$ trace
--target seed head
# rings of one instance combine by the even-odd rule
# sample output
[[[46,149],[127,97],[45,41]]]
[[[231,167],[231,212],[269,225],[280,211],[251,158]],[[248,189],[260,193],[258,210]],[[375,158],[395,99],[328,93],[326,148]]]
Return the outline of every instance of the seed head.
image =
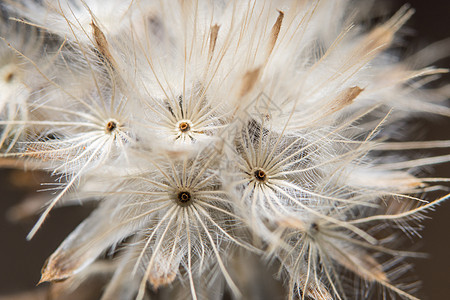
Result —
[[[421,167],[450,161],[449,155],[420,157],[400,151],[450,147],[449,141],[397,142],[399,129],[411,116],[420,117],[424,112],[449,116],[444,89],[434,90],[425,85],[447,70],[430,67],[411,71],[414,57],[403,63],[390,48],[395,47],[399,30],[414,13],[407,5],[390,18],[372,26],[356,13],[367,10],[367,1],[269,0],[227,1],[145,1],[101,0],[45,1],[23,0],[2,5],[32,34],[35,25],[46,38],[16,38],[9,25],[0,27],[6,42],[0,45],[0,117],[2,157],[21,160],[57,176],[58,189],[28,237],[32,238],[54,207],[88,199],[98,206],[62,243],[44,266],[41,282],[65,280],[67,292],[96,272],[109,274],[111,279],[103,294],[103,299],[144,299],[150,287],[171,299],[215,299],[229,289],[235,298],[249,299],[248,289],[262,284],[241,270],[253,269],[241,253],[250,253],[279,266],[279,273],[291,299],[357,299],[370,297],[364,289],[376,285],[405,299],[416,299],[399,280],[407,267],[402,258],[415,255],[400,248],[401,233],[415,236],[424,213],[450,197],[445,195],[430,203],[416,195],[444,191],[447,179],[419,177]],[[98,268],[101,262],[109,267]]]

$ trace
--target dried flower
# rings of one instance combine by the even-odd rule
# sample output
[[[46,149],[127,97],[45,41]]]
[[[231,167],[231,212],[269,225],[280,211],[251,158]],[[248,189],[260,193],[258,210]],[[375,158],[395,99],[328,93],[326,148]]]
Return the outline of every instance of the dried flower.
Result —
[[[227,287],[237,299],[243,297],[232,266],[242,250],[253,253],[279,266],[279,275],[287,280],[288,298],[337,299],[360,298],[375,284],[402,298],[415,299],[411,286],[400,285],[401,276],[409,270],[402,258],[418,255],[401,249],[397,241],[403,232],[413,236],[424,213],[449,198],[445,195],[430,203],[417,195],[443,189],[438,184],[449,180],[419,176],[416,168],[450,161],[450,155],[419,158],[396,151],[447,146],[447,141],[415,142],[396,142],[395,129],[412,115],[431,113],[449,116],[442,90],[426,89],[425,84],[448,70],[431,67],[413,70],[388,50],[397,44],[397,33],[414,12],[407,5],[382,23],[366,28],[349,11],[350,1],[217,1],[213,0],[152,2],[136,1],[24,1],[8,4],[8,10],[18,18],[26,19],[20,26],[42,32],[35,40],[36,51],[10,42],[7,59],[0,61],[0,77],[20,60],[26,62],[23,73],[34,84],[10,87],[8,75],[0,90],[3,157],[13,157],[53,173],[62,183],[28,236],[33,237],[55,205],[71,203],[73,198],[91,197],[99,204],[92,214],[74,230],[51,256],[43,269],[41,282],[69,279],[62,290],[74,288],[97,272],[112,276],[102,299],[143,299],[152,290],[174,289],[172,294],[185,297],[186,284],[193,299],[219,297]],[[352,278],[365,283],[351,286]]]

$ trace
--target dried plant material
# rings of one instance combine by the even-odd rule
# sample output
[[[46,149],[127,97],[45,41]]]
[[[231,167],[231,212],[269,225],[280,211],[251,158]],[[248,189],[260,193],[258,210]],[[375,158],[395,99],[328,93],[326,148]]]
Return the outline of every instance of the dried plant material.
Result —
[[[307,281],[307,275],[303,275],[300,279],[298,283],[300,287],[305,286],[306,286],[306,291],[305,295],[315,300],[332,300],[333,298],[332,296],[323,283],[319,282],[312,282],[308,284],[307,285],[306,279]]]
[[[313,126],[321,122],[327,117],[343,109],[352,103],[364,90],[357,86],[355,87],[351,87],[337,95],[337,97],[330,102],[332,103],[327,103],[319,110],[312,116],[308,117],[313,120],[308,121],[308,126]],[[316,117],[314,119],[310,117]]]
[[[247,96],[246,95],[251,92],[257,82],[258,78],[259,78],[261,69],[259,68],[255,68],[257,69],[251,70],[246,72],[243,78],[239,95],[241,97]]]
[[[5,5],[14,20],[24,19],[17,31],[10,25],[0,27],[4,43],[0,44],[0,166],[31,167],[53,174],[57,182],[43,212],[27,237],[31,240],[55,206],[91,201],[97,205],[93,212],[61,243],[42,270],[41,282],[52,281],[50,299],[88,298],[86,285],[101,277],[88,294],[103,300],[151,299],[155,293],[159,299],[220,299],[228,290],[236,300],[278,296],[281,284],[286,288],[286,298],[323,300],[368,298],[373,285],[405,299],[415,299],[413,285],[401,281],[407,267],[406,258],[423,256],[403,250],[400,235],[418,235],[418,223],[427,212],[447,200],[449,178],[421,177],[423,167],[450,162],[450,154],[417,156],[417,150],[450,148],[450,141],[399,141],[398,129],[411,120],[431,113],[450,117],[447,88],[431,89],[428,84],[448,70],[426,66],[433,62],[433,53],[443,58],[447,41],[418,54],[415,59],[425,60],[414,70],[414,56],[403,62],[393,50],[401,28],[414,12],[407,6],[378,24],[369,25],[367,2],[346,0],[218,1],[47,0],[43,1],[23,0]],[[9,217],[18,221],[31,215],[44,200],[26,202],[10,210]],[[260,287],[274,272],[259,270],[268,263],[278,268],[277,291],[265,294]],[[437,193],[437,200],[421,197],[429,192]],[[359,285],[348,285],[356,280],[363,282]]]
[[[273,50],[275,46],[280,32],[284,17],[284,13],[282,11],[278,11],[279,15],[275,23],[272,28],[269,42],[269,46],[268,57],[269,57]]]
[[[47,300],[55,300],[86,299],[84,300],[93,299],[91,300],[99,299],[102,295],[102,290],[105,283],[109,280],[111,275],[117,266],[114,263],[103,261],[94,263],[80,273],[77,277],[73,277],[66,280],[52,283],[48,290]]]
[[[58,281],[66,279],[71,276],[75,274],[75,271],[82,266],[76,261],[72,261],[72,263],[68,263],[67,261],[70,260],[70,255],[54,255],[48,259],[48,260],[44,265],[42,269],[42,274],[39,283],[54,281]]]
[[[338,96],[334,102],[333,105],[330,110],[330,113],[333,113],[343,108],[348,105],[352,104],[352,103],[364,90],[359,87],[355,86],[357,87],[351,87],[344,91],[340,94]]]
[[[369,59],[375,56],[379,53],[385,50],[390,46],[393,41],[395,34],[402,25],[411,17],[415,10],[410,9],[406,6],[404,6],[386,23],[374,29],[362,40],[360,44],[361,46],[357,49],[354,57],[360,59]]]
[[[160,287],[164,287],[169,285],[170,284],[174,281],[176,277],[176,273],[173,273],[172,271],[172,273],[160,275],[158,274],[152,274],[152,272],[149,276],[149,281],[152,285],[154,289],[154,290],[158,290]]]
[[[95,41],[97,49],[106,60],[113,66],[115,65],[115,62],[111,53],[109,49],[109,45],[106,38],[104,34],[101,30],[96,24],[94,20],[92,20],[91,25],[93,30],[93,34]]]
[[[367,280],[372,281],[384,282],[388,281],[387,276],[383,270],[382,266],[372,257],[368,254],[364,254],[357,252],[353,252],[339,249],[335,248],[335,249],[329,252],[333,253],[330,256],[335,258],[338,261],[345,267],[361,277]]]
[[[219,25],[215,25],[211,27],[211,30],[209,42],[209,51],[208,51],[210,59],[209,57],[210,62],[211,61],[213,57],[215,51],[218,35],[220,27]]]

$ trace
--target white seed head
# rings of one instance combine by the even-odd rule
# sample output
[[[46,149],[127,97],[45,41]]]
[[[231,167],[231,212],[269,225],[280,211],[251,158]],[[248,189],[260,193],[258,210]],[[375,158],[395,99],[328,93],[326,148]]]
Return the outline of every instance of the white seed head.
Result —
[[[419,157],[402,153],[406,150],[450,147],[449,141],[399,142],[397,130],[411,117],[431,113],[449,117],[450,111],[443,104],[448,95],[424,86],[447,70],[421,65],[418,70],[389,51],[398,41],[397,33],[414,12],[406,6],[381,23],[369,27],[349,11],[361,11],[367,3],[350,1],[282,0],[219,1],[213,0],[183,1],[36,1],[24,0],[7,6],[11,14],[24,21],[24,28],[38,28],[47,37],[34,39],[37,50],[31,52],[28,44],[12,43],[0,51],[0,115],[2,156],[28,162],[53,174],[63,183],[28,236],[32,238],[56,204],[71,204],[76,197],[93,199],[99,206],[63,242],[44,266],[41,282],[68,279],[67,290],[98,272],[112,275],[102,299],[143,299],[150,288],[194,299],[220,297],[226,284],[236,298],[246,298],[239,288],[236,261],[242,249],[275,263],[292,299],[355,299],[367,296],[365,287],[377,285],[402,298],[414,299],[413,290],[399,283],[408,268],[402,257],[415,255],[400,249],[401,232],[415,236],[424,213],[448,198],[444,195],[431,203],[417,196],[429,192],[445,191],[441,184],[450,180],[420,177],[421,167],[450,161],[450,155]],[[109,267],[96,268],[103,258]],[[10,34],[5,37],[6,42],[14,39]],[[348,284],[360,280],[360,286]]]

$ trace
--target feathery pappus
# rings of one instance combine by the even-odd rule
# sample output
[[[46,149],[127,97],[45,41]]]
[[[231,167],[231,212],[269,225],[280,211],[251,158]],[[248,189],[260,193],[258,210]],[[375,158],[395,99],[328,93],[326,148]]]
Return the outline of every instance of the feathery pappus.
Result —
[[[109,279],[101,289],[101,299],[222,299],[226,293],[234,299],[263,299],[251,294],[262,271],[269,279],[275,270],[281,298],[325,300],[383,298],[417,299],[417,286],[406,258],[424,256],[402,246],[402,239],[418,235],[422,218],[450,196],[446,194],[448,178],[429,177],[423,168],[450,161],[450,155],[410,155],[411,150],[450,148],[450,141],[411,141],[400,137],[399,129],[413,117],[450,116],[448,89],[430,87],[430,83],[449,70],[433,66],[437,46],[403,60],[396,50],[402,39],[401,30],[415,12],[408,5],[370,25],[366,13],[372,1],[290,0],[219,0],[155,1],[133,0],[22,0],[0,2],[4,11],[0,31],[0,119],[2,160],[20,162],[19,166],[47,171],[57,179],[52,194],[27,238],[32,239],[56,207],[94,201],[97,207],[62,243],[43,266],[41,282],[53,282],[50,299],[57,299],[100,274]]]

